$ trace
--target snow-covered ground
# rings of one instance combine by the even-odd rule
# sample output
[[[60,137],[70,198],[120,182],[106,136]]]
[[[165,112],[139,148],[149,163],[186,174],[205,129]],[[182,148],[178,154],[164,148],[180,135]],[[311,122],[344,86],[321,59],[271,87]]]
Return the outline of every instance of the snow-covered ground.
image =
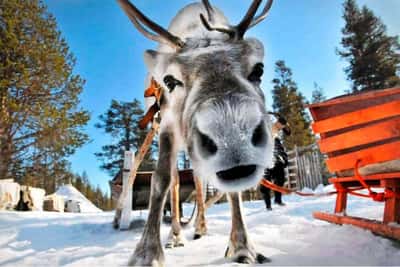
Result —
[[[266,211],[261,201],[247,202],[243,204],[250,235],[258,250],[273,261],[266,266],[283,265],[400,265],[400,244],[384,238],[376,236],[367,231],[350,226],[339,226],[312,219],[312,211],[332,211],[334,204],[334,196],[319,198],[303,198],[293,195],[283,197],[288,206],[282,207],[273,206],[273,212]],[[132,218],[136,223],[136,229],[123,232],[112,230],[111,223],[114,213],[104,212],[81,214],[42,212],[0,212],[0,266],[124,266],[140,237],[146,212],[132,212]],[[230,212],[227,204],[214,205],[207,213],[209,234],[201,239],[192,241],[193,227],[188,226],[183,230],[188,241],[185,247],[165,251],[166,259],[166,266],[240,266],[224,259],[223,255],[228,241],[230,229]],[[377,219],[382,217],[383,205],[366,199],[349,197],[349,214]],[[166,240],[169,230],[169,225],[162,225],[162,240]],[[184,214],[189,214],[191,207],[186,205]]]

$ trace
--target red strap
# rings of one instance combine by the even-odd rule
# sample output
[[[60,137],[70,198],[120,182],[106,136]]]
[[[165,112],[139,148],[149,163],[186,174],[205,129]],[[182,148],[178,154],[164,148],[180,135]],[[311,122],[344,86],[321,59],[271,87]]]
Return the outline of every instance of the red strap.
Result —
[[[372,191],[370,186],[365,182],[364,178],[360,175],[359,170],[359,165],[361,164],[361,160],[360,159],[356,162],[354,170],[355,172],[355,176],[359,181],[363,187],[367,189],[370,193],[368,195],[364,195],[359,193],[353,192],[348,192],[354,195],[365,197],[369,197],[378,202],[383,202],[387,199],[392,198],[400,198],[400,193],[397,193],[397,194],[390,189],[386,188],[384,192],[376,192]]]
[[[336,192],[331,192],[318,194],[312,193],[305,193],[294,190],[279,186],[263,178],[260,183],[261,183],[261,185],[283,194],[287,194],[294,193],[301,196],[327,196],[332,195],[338,193]]]
[[[270,188],[271,190],[279,192],[283,194],[287,194],[294,193],[301,196],[327,196],[335,194],[339,192],[343,192],[351,194],[360,197],[371,198],[375,201],[382,202],[389,198],[395,197],[400,199],[400,193],[396,193],[389,189],[387,189],[383,192],[376,192],[372,191],[369,185],[365,182],[364,178],[360,175],[359,170],[359,166],[362,160],[358,160],[355,165],[355,177],[358,179],[362,186],[360,187],[350,189],[342,188],[337,188],[337,191],[333,192],[319,194],[311,193],[304,193],[279,186],[265,179],[261,179],[260,184],[265,187]],[[365,188],[370,192],[368,194],[364,194],[356,192],[355,191],[361,190]]]

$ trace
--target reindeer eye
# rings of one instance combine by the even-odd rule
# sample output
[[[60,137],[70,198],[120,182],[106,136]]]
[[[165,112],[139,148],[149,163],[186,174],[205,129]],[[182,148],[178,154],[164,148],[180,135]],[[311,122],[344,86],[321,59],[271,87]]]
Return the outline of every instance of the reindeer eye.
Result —
[[[263,70],[264,66],[263,63],[257,63],[253,68],[253,69],[249,76],[248,75],[248,80],[251,82],[261,82],[261,78],[263,74]]]
[[[164,82],[168,88],[170,93],[174,90],[176,86],[183,86],[183,83],[180,81],[176,79],[171,75],[168,75],[164,77]]]

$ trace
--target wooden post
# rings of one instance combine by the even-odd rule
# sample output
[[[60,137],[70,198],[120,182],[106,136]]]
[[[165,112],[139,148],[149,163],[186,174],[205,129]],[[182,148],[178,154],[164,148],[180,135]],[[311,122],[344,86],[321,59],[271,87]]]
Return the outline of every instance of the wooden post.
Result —
[[[344,190],[346,189],[339,183],[335,183],[334,185],[338,192],[337,194],[336,201],[335,209],[335,213],[341,213],[344,215],[345,215],[347,203],[347,194]]]
[[[299,155],[297,146],[296,144],[294,149],[295,155],[295,167],[296,171],[297,187],[300,191],[303,187],[303,183],[302,185],[300,170],[299,165]]]
[[[128,180],[126,184],[128,186],[123,186],[122,192],[118,200],[115,213],[113,225],[114,225],[114,228],[119,228],[122,212],[127,196],[129,190],[128,189],[132,190],[137,171],[147,152],[152,142],[154,137],[158,131],[159,123],[156,117],[153,122],[151,130],[148,133],[142,145],[139,150],[136,154],[132,167],[130,171]]]
[[[400,223],[400,199],[398,198],[393,197],[385,200],[385,205],[383,218],[383,222],[387,224],[388,223]],[[393,191],[398,194],[400,193],[400,182],[397,178],[397,180],[393,179],[388,180],[382,179],[381,183],[384,188],[389,189]]]
[[[134,161],[133,152],[129,151],[125,151],[124,157],[123,174],[123,190],[127,190],[126,197],[124,200],[123,206],[121,214],[121,218],[119,228],[121,230],[128,230],[130,225],[130,217],[132,209],[132,191],[133,187],[129,185],[129,176],[132,166],[134,165]]]

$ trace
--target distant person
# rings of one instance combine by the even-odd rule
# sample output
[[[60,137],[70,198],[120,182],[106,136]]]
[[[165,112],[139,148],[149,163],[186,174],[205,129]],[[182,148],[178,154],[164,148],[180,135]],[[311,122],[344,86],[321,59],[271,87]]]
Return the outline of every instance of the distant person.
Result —
[[[273,168],[265,170],[264,176],[263,178],[273,182],[279,186],[283,186],[285,181],[285,173],[284,169],[288,166],[288,157],[282,144],[280,138],[280,134],[282,133],[289,136],[291,133],[289,126],[285,118],[280,115],[276,113],[269,113],[274,115],[277,120],[272,127],[272,133],[274,140],[274,152],[273,159],[274,163]],[[260,191],[264,199],[267,210],[272,210],[271,203],[271,190],[263,185],[260,185]],[[276,205],[284,206],[285,204],[282,200],[282,195],[280,192],[274,191],[274,195],[275,197],[274,201]]]

